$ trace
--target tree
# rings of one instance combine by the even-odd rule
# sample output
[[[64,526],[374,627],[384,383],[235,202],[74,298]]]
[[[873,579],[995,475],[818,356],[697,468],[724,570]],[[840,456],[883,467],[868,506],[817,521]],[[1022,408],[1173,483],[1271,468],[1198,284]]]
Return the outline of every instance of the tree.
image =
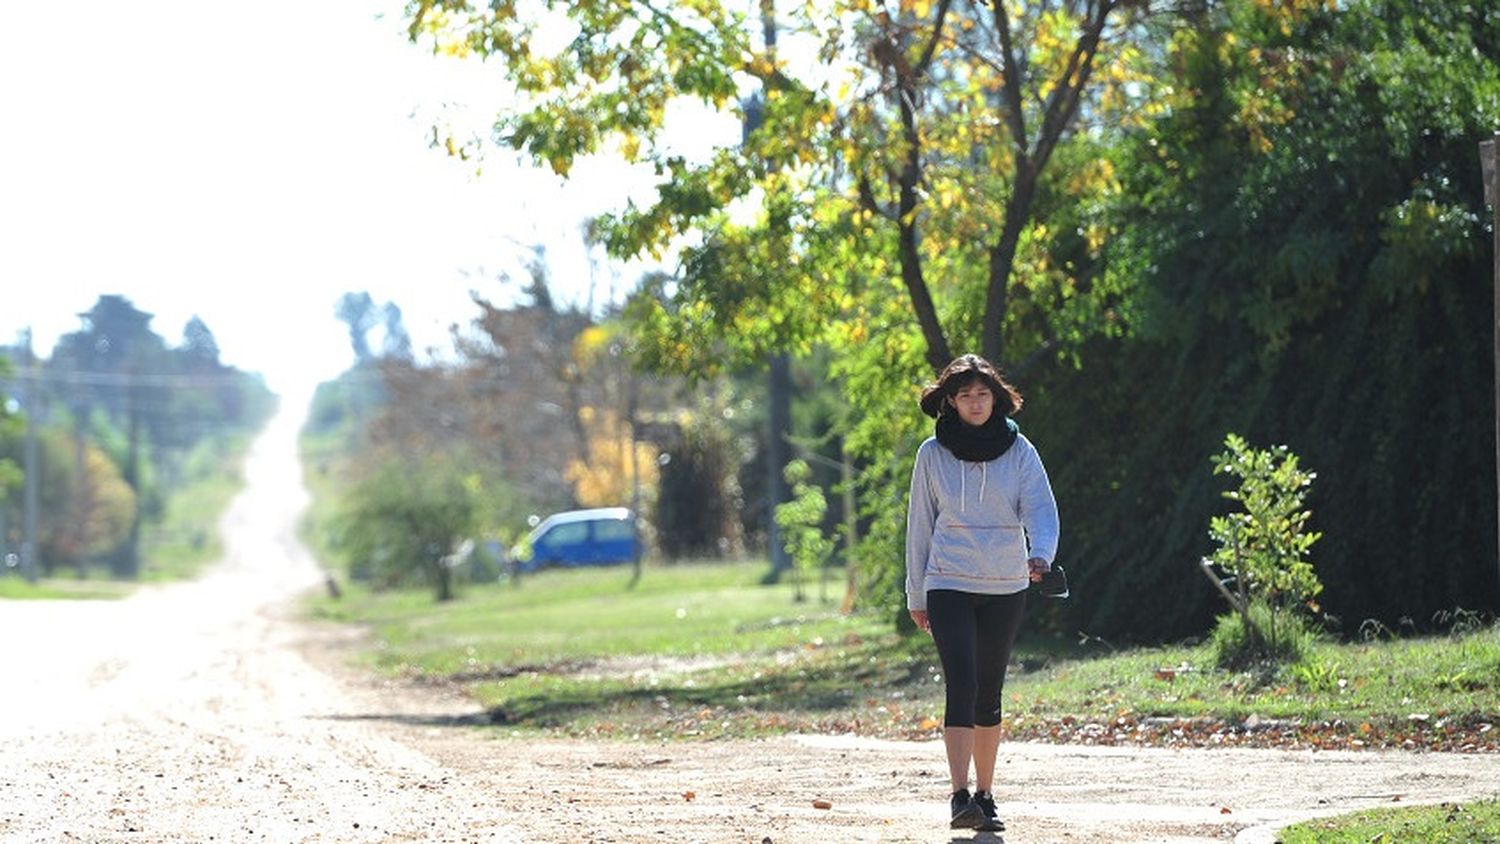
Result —
[[[454,598],[452,567],[450,563],[459,543],[471,534],[475,516],[474,497],[468,486],[467,474],[453,466],[439,466],[429,457],[417,463],[389,458],[369,467],[348,492],[340,519],[341,529],[338,545],[354,567],[366,569],[378,585],[393,586],[417,580],[427,582],[439,602]]]
[[[367,291],[345,293],[339,299],[335,309],[335,316],[347,325],[351,347],[357,365],[373,358],[369,345],[368,333],[376,324],[378,318],[376,305]]]
[[[565,475],[574,486],[574,498],[584,507],[622,506],[632,501],[634,490],[640,485],[645,503],[653,500],[658,477],[657,452],[653,445],[635,440],[627,423],[613,409],[584,408],[585,425],[590,431],[590,464],[575,460],[568,464]]]
[[[1045,177],[1059,147],[1070,141],[1080,110],[1098,119],[1125,106],[1124,86],[1139,55],[1124,38],[1148,4],[1092,0],[1009,6],[903,0],[894,8],[866,0],[794,6],[777,23],[817,51],[796,69],[770,44],[753,49],[744,16],[719,2],[694,3],[668,8],[635,0],[597,0],[564,7],[577,36],[549,55],[529,35],[540,22],[514,3],[479,8],[468,0],[417,0],[408,6],[411,36],[442,51],[499,59],[523,105],[497,122],[498,138],[566,176],[578,156],[610,149],[651,165],[664,178],[656,204],[604,221],[605,241],[616,255],[656,254],[686,231],[713,238],[689,262],[679,299],[701,315],[729,322],[760,313],[788,324],[762,331],[772,348],[797,347],[799,334],[852,310],[849,295],[862,292],[856,258],[891,258],[926,346],[924,358],[934,372],[950,360],[952,324],[974,320],[974,302],[964,302],[945,320],[927,280],[931,271],[977,282],[982,316],[958,335],[1005,361],[1004,335],[1017,297],[1034,297],[1034,285],[1015,278],[1017,262],[1032,263],[1050,238],[1044,227],[1033,226],[1036,212],[1065,182],[1049,185]],[[765,92],[760,125],[740,151],[723,150],[707,163],[693,164],[674,154],[662,134],[668,103],[687,98],[721,110],[744,93],[736,76],[757,80]],[[737,236],[723,213],[733,202],[759,195],[765,239]],[[837,237],[846,250],[881,240],[883,255],[835,257],[837,249],[819,254],[804,239]],[[677,348],[702,364],[722,343]],[[835,64],[842,75],[827,81],[823,63]],[[832,295],[798,296],[832,284]],[[890,275],[888,263],[869,274],[876,280]],[[845,220],[834,235],[827,223]]]
[[[877,520],[859,556],[875,569],[867,578],[883,604],[900,599],[893,583],[900,529],[888,493],[902,487],[921,425],[911,391],[960,349],[977,348],[1020,371],[1095,334],[1122,330],[1110,307],[1120,297],[1119,278],[1099,273],[1098,258],[1104,236],[1096,199],[1117,189],[1117,179],[1093,152],[1118,127],[1140,121],[1139,100],[1129,94],[1145,58],[1131,41],[1150,4],[1104,1],[1017,5],[932,2],[800,4],[783,10],[774,24],[803,49],[795,56],[751,43],[746,19],[728,4],[709,2],[666,7],[632,0],[594,0],[562,8],[576,36],[551,54],[526,35],[536,23],[518,4],[496,4],[484,9],[463,0],[421,0],[408,6],[412,37],[442,51],[500,59],[521,104],[496,122],[497,139],[566,174],[578,156],[614,150],[661,175],[656,201],[600,220],[602,238],[615,256],[656,255],[681,244],[681,272],[629,307],[640,359],[647,368],[701,379],[782,353],[803,356],[822,346],[834,350],[836,384],[852,407],[846,441],[868,467],[859,485],[867,514]],[[663,130],[668,103],[689,99],[722,111],[747,94],[752,80],[764,93],[756,102],[759,124],[739,149],[722,149],[703,162],[675,154]]]
[[[215,371],[220,365],[220,350],[214,334],[199,316],[193,315],[185,325],[180,350],[190,363],[190,367],[208,371]]]
[[[18,497],[24,483],[25,474],[22,468],[21,445],[25,420],[21,414],[14,411],[8,401],[0,401],[0,515],[0,546],[9,549],[10,537],[6,535],[11,523],[4,517],[18,509]],[[0,381],[8,381],[14,370],[9,358],[0,353]],[[29,407],[26,412],[34,412]]]
[[[1124,188],[1115,204],[1118,234],[1105,250],[1110,270],[1136,276],[1129,339],[1099,339],[1083,346],[1081,369],[1050,371],[1041,400],[1030,402],[1064,515],[1079,588],[1093,599],[1058,608],[1062,629],[1147,641],[1198,635],[1211,621],[1220,596],[1182,568],[1212,551],[1202,528],[1219,506],[1218,490],[1202,467],[1232,429],[1255,441],[1282,442],[1320,470],[1309,529],[1317,531],[1321,605],[1351,633],[1363,619],[1428,621],[1441,609],[1496,607],[1493,463],[1473,456],[1493,453],[1493,406],[1476,384],[1490,384],[1492,288],[1475,145],[1500,123],[1500,37],[1492,17],[1465,3],[1360,2],[1340,5],[1236,3],[1212,4],[1173,37],[1166,58],[1166,109],[1113,152]]]
[[[805,460],[795,459],[787,464],[785,474],[795,496],[792,500],[775,507],[775,518],[785,533],[787,550],[794,562],[795,580],[795,600],[805,600],[803,589],[804,580],[820,567],[826,565],[836,543],[823,533],[822,525],[827,509],[826,500],[820,487],[807,483],[812,471]]]
[[[573,352],[580,338],[593,322],[586,313],[556,306],[549,290],[544,254],[539,249],[528,269],[530,276],[523,291],[528,300],[504,308],[475,293],[474,300],[480,312],[474,321],[475,334],[457,337],[457,349],[466,361],[463,376],[474,400],[484,407],[489,415],[482,419],[508,473],[535,505],[555,509],[571,504],[574,495],[564,470],[571,462],[591,463],[590,441],[583,410],[604,403],[596,380],[590,378]]]
[[[1227,474],[1239,479],[1236,487],[1223,493],[1224,497],[1239,504],[1240,510],[1212,518],[1209,534],[1219,546],[1205,564],[1211,561],[1229,574],[1234,590],[1220,589],[1238,615],[1256,654],[1274,657],[1286,650],[1277,633],[1290,638],[1287,624],[1277,625],[1278,616],[1315,597],[1323,588],[1306,556],[1321,535],[1305,529],[1312,513],[1305,508],[1305,496],[1315,475],[1300,468],[1298,458],[1282,445],[1263,450],[1251,448],[1243,438],[1231,433],[1225,439],[1225,451],[1213,457],[1213,474]],[[1251,612],[1256,603],[1267,607],[1269,622],[1263,631]]]
[[[111,545],[110,561],[117,575],[133,577],[139,570],[138,546],[142,524],[159,520],[165,500],[181,479],[180,469],[198,445],[251,432],[268,417],[275,400],[260,377],[220,364],[217,344],[209,327],[195,316],[184,327],[182,345],[172,349],[151,327],[152,315],[139,310],[125,297],[105,294],[80,316],[80,329],[62,336],[41,370],[39,388],[73,425],[71,454],[60,458],[73,476],[63,496],[48,506],[62,506],[79,525],[74,532],[108,533],[86,527],[97,502],[120,498],[109,484],[96,484],[92,478],[105,476],[89,468],[97,457],[112,461],[132,493],[129,506],[112,506],[111,512],[132,514],[128,541]],[[100,542],[69,540],[68,559],[82,565],[98,555],[86,550]]]
[[[400,308],[393,302],[387,302],[382,308],[384,335],[382,343],[382,357],[409,360],[413,357],[411,339],[404,325]]]
[[[678,424],[678,437],[666,450],[668,459],[661,468],[654,520],[662,553],[669,559],[720,558],[733,555],[742,549],[738,512],[742,504],[736,473],[740,458],[720,407],[711,400],[697,412],[682,415]]]
[[[78,383],[73,392],[75,422],[85,424],[92,407],[100,406],[125,430],[126,446],[121,462],[124,481],[131,487],[138,502],[150,500],[145,484],[142,457],[143,439],[164,429],[170,416],[164,387],[148,376],[168,370],[166,342],[149,327],[153,315],[139,310],[126,298],[118,295],[101,296],[90,310],[79,315],[84,324],[80,331],[61,336],[49,364],[67,373],[62,380]],[[139,571],[138,547],[141,507],[131,507],[136,519],[132,522],[129,541],[117,547],[111,563],[117,575],[133,578]]]

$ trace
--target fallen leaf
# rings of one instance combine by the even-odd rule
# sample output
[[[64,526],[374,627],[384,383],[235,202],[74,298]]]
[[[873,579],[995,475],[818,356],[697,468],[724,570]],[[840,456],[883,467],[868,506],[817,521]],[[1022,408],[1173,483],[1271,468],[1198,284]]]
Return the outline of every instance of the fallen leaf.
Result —
[[[689,802],[693,801],[696,797],[696,792],[689,790],[691,791],[685,791],[682,795],[685,801]]]
[[[1232,814],[1232,810],[1228,807],[1221,807],[1220,813],[1225,815]]]

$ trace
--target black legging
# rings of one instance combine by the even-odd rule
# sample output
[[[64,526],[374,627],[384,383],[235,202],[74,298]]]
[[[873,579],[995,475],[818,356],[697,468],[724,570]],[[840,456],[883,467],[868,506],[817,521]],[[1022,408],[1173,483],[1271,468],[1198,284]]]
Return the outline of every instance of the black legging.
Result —
[[[1004,595],[985,595],[952,590],[932,590],[927,593],[927,606],[930,628],[944,670],[946,689],[945,727],[997,726],[1001,719],[1001,695],[1011,651],[1024,614],[1025,591]]]

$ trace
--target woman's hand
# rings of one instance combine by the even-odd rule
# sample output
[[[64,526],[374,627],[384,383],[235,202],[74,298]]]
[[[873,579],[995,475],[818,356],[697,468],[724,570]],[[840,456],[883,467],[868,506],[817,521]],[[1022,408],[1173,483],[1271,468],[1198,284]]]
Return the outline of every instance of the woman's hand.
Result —
[[[930,622],[927,610],[910,610],[909,613],[912,620],[918,629],[931,634]]]
[[[1051,564],[1043,558],[1031,558],[1028,560],[1029,578],[1031,582],[1040,582],[1044,574],[1050,570]]]

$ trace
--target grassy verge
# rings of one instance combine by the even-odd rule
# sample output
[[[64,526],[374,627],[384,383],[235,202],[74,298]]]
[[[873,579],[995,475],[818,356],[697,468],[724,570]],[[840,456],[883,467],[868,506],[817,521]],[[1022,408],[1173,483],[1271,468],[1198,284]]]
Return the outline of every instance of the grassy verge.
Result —
[[[337,480],[347,446],[340,435],[335,433],[312,435],[304,433],[299,440],[304,483],[310,494],[310,503],[298,525],[298,535],[319,560],[328,561],[338,558],[333,532],[341,493]]]
[[[551,571],[510,584],[471,584],[455,602],[437,606],[426,592],[373,593],[355,588],[341,601],[315,598],[311,610],[322,617],[368,625],[373,634],[369,665],[419,682],[457,685],[486,705],[494,722],[520,732],[554,731],[570,735],[676,737],[749,736],[788,731],[847,732],[894,738],[932,738],[940,731],[942,683],[932,646],[925,637],[899,638],[884,619],[840,616],[832,605],[793,602],[791,586],[761,586],[764,564],[706,564],[648,568],[640,584],[630,589],[628,569]],[[1500,629],[1488,626],[1441,637],[1355,645],[1319,644],[1305,664],[1277,670],[1232,673],[1216,670],[1208,646],[1142,649],[1107,654],[1052,640],[1022,640],[1006,688],[1006,727],[1013,738],[1094,743],[1496,749],[1500,732]]]
[[[85,600],[114,599],[125,597],[133,591],[134,584],[120,581],[59,578],[43,578],[34,583],[29,583],[19,576],[2,576],[0,580],[0,599],[62,599]]]
[[[183,580],[196,576],[207,565],[219,559],[223,550],[218,524],[233,497],[244,487],[243,464],[251,440],[242,436],[227,442],[217,441],[201,445],[189,459],[186,474],[189,480],[174,491],[168,499],[160,523],[143,526],[141,549],[141,579],[145,581]]]
[[[1459,844],[1463,842],[1491,842],[1500,840],[1500,801],[1483,801],[1469,804],[1445,803],[1435,806],[1381,809],[1307,822],[1286,828],[1277,839],[1284,844],[1358,844],[1406,842],[1425,842],[1429,844]]]
[[[1317,643],[1301,664],[1232,673],[1216,669],[1208,646],[1132,650],[1101,658],[1060,662],[1010,687],[1016,725],[1028,733],[1066,734],[1103,743],[1143,740],[1188,744],[1271,744],[1313,747],[1471,749],[1496,746],[1500,727],[1500,627],[1470,627],[1446,636],[1355,644]]]

